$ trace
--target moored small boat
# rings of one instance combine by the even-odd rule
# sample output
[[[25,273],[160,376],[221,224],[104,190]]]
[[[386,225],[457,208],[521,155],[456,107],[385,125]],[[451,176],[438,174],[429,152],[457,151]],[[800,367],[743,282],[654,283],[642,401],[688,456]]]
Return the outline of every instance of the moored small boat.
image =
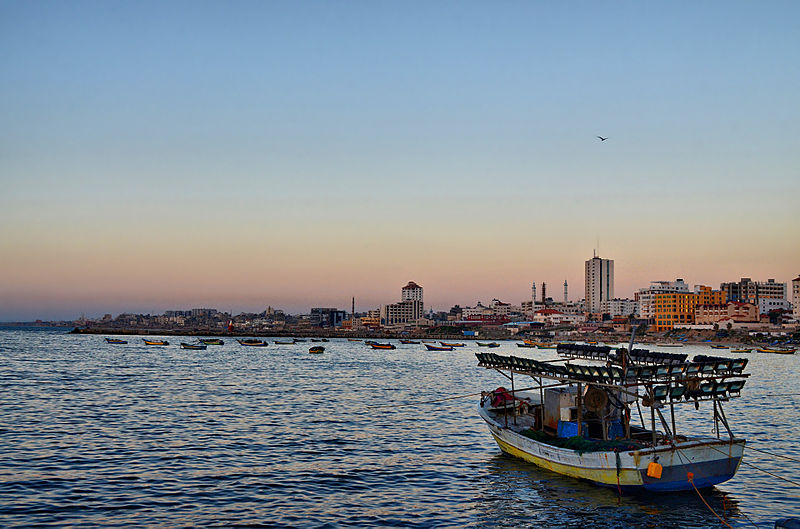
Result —
[[[126,344],[129,343],[125,340],[114,338],[110,338],[106,337],[105,339],[107,343],[112,344]]]
[[[268,345],[268,342],[263,341],[258,339],[237,339],[238,343],[244,346],[263,347]]]
[[[477,345],[481,347],[495,348],[500,346],[500,344],[495,342],[483,343],[485,342],[477,342]]]
[[[165,346],[169,345],[169,342],[165,340],[152,340],[142,339],[145,344],[145,345],[158,346]]]
[[[201,339],[199,340],[202,344],[207,345],[224,345],[224,341],[220,339]]]
[[[713,344],[709,346],[714,349],[728,349],[729,347],[730,346],[717,344]]]
[[[183,342],[181,342],[179,346],[183,349],[199,350],[203,350],[207,349],[207,345],[203,344],[191,344]]]
[[[588,345],[559,346],[558,355],[567,360],[582,359],[595,364],[539,362],[531,359],[487,353],[476,353],[480,367],[499,371],[511,380],[512,387],[482,393],[478,411],[501,451],[557,473],[620,490],[667,492],[709,487],[733,478],[742,458],[746,441],[734,435],[721,406],[738,395],[749,375],[743,372],[748,360],[697,355],[689,362],[686,355],[654,352],[630,347],[628,351]],[[702,402],[713,405],[713,421],[721,431],[715,436],[691,436],[683,432],[676,434],[675,409],[682,405],[698,406]],[[514,389],[514,374],[532,377],[538,386],[520,391]],[[640,405],[651,410],[647,422],[641,413],[641,426],[632,422],[631,414]]]
[[[372,343],[368,344],[374,349],[387,350],[392,350],[396,349],[396,346],[392,344],[384,343]]]
[[[517,346],[521,348],[536,348],[536,345],[534,344],[522,342],[523,343],[517,343]]]
[[[463,343],[453,343],[443,342],[439,341],[440,345],[444,347],[463,347],[466,345]]]
[[[764,353],[785,354],[795,354],[797,348],[787,348],[765,347],[758,348],[758,352]]]
[[[738,348],[736,349],[731,349],[731,352],[734,353],[750,353],[752,352],[752,348]]]
[[[279,345],[294,345],[295,342],[293,341],[276,341],[278,340],[274,341],[274,344]]]
[[[540,342],[535,345],[540,349],[555,349],[559,346],[557,344],[547,343],[542,343]]]
[[[424,343],[424,344],[428,351],[453,351],[455,347],[451,346],[438,346],[432,345],[428,343]]]
[[[362,340],[360,339],[353,338],[349,338],[346,340],[353,342],[359,342]]]
[[[309,349],[309,353],[314,354],[319,354],[323,353],[325,348],[322,346],[314,346]]]
[[[401,339],[400,342],[402,344],[418,344],[421,342],[417,341],[404,339]]]

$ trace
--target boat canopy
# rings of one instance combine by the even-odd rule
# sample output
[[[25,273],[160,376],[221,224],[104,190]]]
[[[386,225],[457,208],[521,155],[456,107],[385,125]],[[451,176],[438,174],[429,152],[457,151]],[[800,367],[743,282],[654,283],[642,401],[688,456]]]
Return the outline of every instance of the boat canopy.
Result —
[[[567,344],[563,347],[559,346],[558,351],[562,357],[587,359],[607,362],[605,366],[595,366],[570,363],[558,364],[514,356],[504,356],[491,353],[476,353],[480,366],[493,369],[506,370],[538,378],[547,378],[566,383],[586,383],[608,387],[627,388],[643,385],[649,387],[653,400],[674,403],[699,400],[724,399],[740,396],[740,392],[749,374],[743,372],[748,359],[734,359],[701,355],[696,355],[690,362],[686,362],[687,355],[677,355],[639,350],[625,359],[627,351],[620,349],[612,352],[610,347]],[[626,367],[613,366],[618,363]]]

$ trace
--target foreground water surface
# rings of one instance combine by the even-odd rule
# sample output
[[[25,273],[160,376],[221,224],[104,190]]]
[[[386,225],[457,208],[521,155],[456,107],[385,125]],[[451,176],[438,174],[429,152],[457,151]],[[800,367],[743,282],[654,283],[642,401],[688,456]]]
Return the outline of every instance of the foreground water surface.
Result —
[[[557,475],[501,454],[476,412],[477,397],[430,402],[445,397],[469,394],[507,384],[497,372],[476,367],[476,343],[452,352],[425,352],[422,345],[400,345],[393,351],[372,350],[361,343],[332,339],[322,355],[308,355],[309,343],[249,348],[230,340],[202,351],[179,350],[180,337],[169,337],[170,347],[147,347],[135,336],[125,345],[107,345],[102,336],[66,335],[63,330],[0,329],[0,525],[5,526],[225,526],[345,527],[350,526],[453,527],[723,527],[695,493],[619,496],[616,492]],[[709,505],[733,527],[772,527],[776,518],[800,515],[800,451],[797,447],[799,355],[750,354],[750,378],[741,395],[725,407],[735,433],[762,451],[745,450],[745,462],[733,480],[702,493]],[[688,405],[679,433],[711,433],[710,404],[696,412]],[[512,341],[493,352],[545,359],[556,357],[552,351],[518,348]],[[664,351],[732,356],[700,345]]]

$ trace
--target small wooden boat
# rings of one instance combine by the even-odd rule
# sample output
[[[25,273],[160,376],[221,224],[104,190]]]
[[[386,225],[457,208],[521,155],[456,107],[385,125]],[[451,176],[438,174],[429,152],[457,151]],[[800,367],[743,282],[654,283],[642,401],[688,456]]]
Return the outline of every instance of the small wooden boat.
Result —
[[[179,346],[183,349],[199,350],[203,350],[207,349],[207,345],[203,344],[192,344],[181,342]]]
[[[739,349],[731,349],[731,352],[736,353],[748,353],[752,352],[752,349],[750,348],[743,348]]]
[[[463,343],[453,343],[443,342],[439,341],[440,345],[444,347],[463,347],[466,345]]]
[[[268,345],[268,342],[256,339],[237,339],[238,343],[244,346],[264,347]]]
[[[540,349],[556,349],[558,345],[557,344],[547,343],[537,343],[536,346]]]
[[[294,345],[295,342],[293,341],[275,341],[274,343],[277,345]]]
[[[402,344],[418,344],[421,342],[412,340],[407,340],[401,339],[400,342]]]
[[[686,355],[652,352],[630,346],[627,352],[589,345],[560,346],[557,353],[569,363],[557,364],[491,353],[476,353],[479,367],[498,371],[512,382],[510,390],[501,387],[481,394],[478,411],[500,449],[506,453],[557,473],[611,488],[619,492],[636,490],[658,492],[689,491],[713,486],[731,479],[739,468],[746,440],[734,435],[721,406],[739,395],[749,375],[743,372],[748,359],[727,359],[697,355],[688,363]],[[675,411],[682,406],[697,408],[701,402],[713,405],[713,423],[725,428],[715,436],[691,435],[683,428],[676,434]],[[519,390],[514,387],[515,375],[531,376],[540,386]],[[642,426],[631,420],[631,410],[639,407],[650,408],[648,423],[642,416]]]
[[[437,346],[426,343],[424,344],[428,351],[451,351],[455,350],[453,346]]]
[[[220,339],[201,339],[199,340],[202,344],[207,345],[224,345],[224,341]]]
[[[782,348],[766,347],[758,348],[758,352],[764,353],[785,354],[795,354],[797,348]]]
[[[349,338],[346,340],[353,342],[360,342],[361,340],[362,339]]]
[[[152,340],[142,339],[145,344],[145,345],[158,346],[165,346],[169,345],[169,342],[164,340]]]
[[[314,346],[309,349],[309,353],[314,354],[319,354],[323,353],[325,348],[322,346]]]
[[[713,344],[709,346],[714,349],[727,349],[730,347],[726,345]]]
[[[110,338],[106,337],[105,339],[107,343],[112,344],[126,344],[129,343],[125,340],[113,338]]]
[[[495,342],[485,343],[481,342],[477,342],[477,345],[481,347],[484,347],[495,348],[500,346],[500,344]]]
[[[388,350],[392,350],[396,349],[396,346],[392,344],[375,343],[371,343],[369,344],[373,349]]]
[[[536,345],[534,344],[524,343],[517,343],[517,346],[523,348],[536,348]]]

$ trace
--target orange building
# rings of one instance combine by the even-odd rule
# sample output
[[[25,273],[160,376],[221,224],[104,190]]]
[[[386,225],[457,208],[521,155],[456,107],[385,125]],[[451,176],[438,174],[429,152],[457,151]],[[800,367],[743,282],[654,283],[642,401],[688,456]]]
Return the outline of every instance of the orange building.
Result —
[[[653,299],[655,328],[656,331],[663,331],[686,325],[691,325],[695,323],[695,308],[700,305],[720,305],[726,302],[726,293],[722,291],[715,291],[709,286],[695,286],[695,292],[678,292],[656,293]]]

